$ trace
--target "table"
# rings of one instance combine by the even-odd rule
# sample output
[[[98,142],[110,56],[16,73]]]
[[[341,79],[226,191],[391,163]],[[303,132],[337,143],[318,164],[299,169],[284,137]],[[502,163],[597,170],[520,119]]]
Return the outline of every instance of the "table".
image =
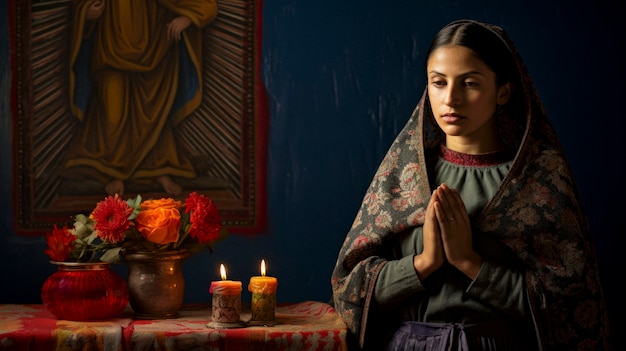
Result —
[[[217,329],[209,327],[211,306],[206,304],[184,305],[180,312],[179,318],[160,320],[135,320],[131,309],[127,308],[118,319],[98,321],[81,322],[58,320],[41,305],[35,304],[0,304],[0,350],[83,350],[87,351],[102,350],[112,351],[135,350],[252,350],[256,351],[273,350],[334,350],[347,351],[346,336],[347,328],[335,310],[329,304],[313,301],[306,301],[297,303],[279,304],[276,309],[276,324],[272,326],[246,326],[241,328]],[[250,317],[249,306],[242,306],[241,320],[246,322]]]

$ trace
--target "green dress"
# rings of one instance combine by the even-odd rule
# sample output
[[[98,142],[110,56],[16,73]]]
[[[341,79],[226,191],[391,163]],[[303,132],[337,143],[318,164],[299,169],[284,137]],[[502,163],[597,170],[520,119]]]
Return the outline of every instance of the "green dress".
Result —
[[[466,325],[497,322],[500,333],[517,335],[530,340],[536,337],[531,334],[532,320],[529,316],[526,300],[523,274],[519,262],[507,247],[486,235],[474,230],[473,235],[474,248],[483,258],[483,264],[477,277],[473,281],[448,263],[425,280],[421,282],[413,266],[413,257],[423,251],[422,226],[398,233],[392,255],[398,259],[389,261],[380,271],[374,288],[374,300],[378,309],[386,311],[396,311],[396,321],[414,321],[436,323],[462,323]],[[459,191],[466,206],[470,220],[478,214],[493,196],[511,167],[512,159],[506,151],[475,156],[454,152],[443,147],[433,169],[434,180],[430,184],[435,187],[443,183]]]

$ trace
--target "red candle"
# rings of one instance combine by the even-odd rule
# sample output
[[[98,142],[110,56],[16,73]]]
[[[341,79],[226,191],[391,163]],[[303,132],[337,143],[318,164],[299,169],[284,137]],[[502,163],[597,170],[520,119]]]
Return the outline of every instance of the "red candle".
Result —
[[[240,320],[242,281],[237,281],[227,280],[226,271],[224,266],[222,263],[220,266],[221,281],[212,281],[210,287],[209,291],[212,295],[212,314],[211,318],[213,322],[226,323],[235,323]]]

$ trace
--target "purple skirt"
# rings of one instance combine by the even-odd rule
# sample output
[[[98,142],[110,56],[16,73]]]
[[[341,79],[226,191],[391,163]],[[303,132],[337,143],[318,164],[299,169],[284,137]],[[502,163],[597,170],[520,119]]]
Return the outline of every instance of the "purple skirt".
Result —
[[[529,339],[524,337],[524,333],[518,333],[508,323],[500,321],[481,324],[467,325],[459,323],[454,324],[444,323],[428,323],[408,321],[402,323],[394,333],[387,347],[387,351],[471,351],[478,350],[482,351],[525,350],[537,350],[536,346],[529,345]]]

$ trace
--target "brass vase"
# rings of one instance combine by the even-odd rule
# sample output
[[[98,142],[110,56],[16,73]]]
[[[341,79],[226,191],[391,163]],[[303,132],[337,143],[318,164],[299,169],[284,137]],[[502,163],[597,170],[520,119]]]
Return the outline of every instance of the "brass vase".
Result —
[[[191,252],[184,250],[172,250],[149,252],[145,251],[133,252],[121,252],[121,257],[128,267],[128,279],[127,277],[130,304],[138,319],[166,319],[177,318],[180,309],[184,301],[185,282],[183,272],[184,261],[191,256]]]

